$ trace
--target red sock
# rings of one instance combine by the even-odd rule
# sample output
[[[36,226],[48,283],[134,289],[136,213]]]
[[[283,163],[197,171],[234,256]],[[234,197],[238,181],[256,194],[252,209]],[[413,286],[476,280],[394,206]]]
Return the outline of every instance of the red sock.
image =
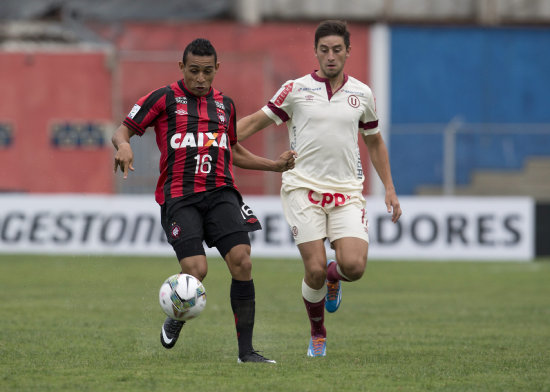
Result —
[[[311,336],[319,336],[326,337],[326,330],[324,324],[324,319],[325,301],[324,297],[320,302],[316,303],[312,303],[303,298],[308,316],[310,321],[311,327]]]
[[[339,274],[337,270],[337,262],[331,262],[327,267],[327,279],[328,281],[333,283],[338,281],[340,280],[347,281],[349,280]]]

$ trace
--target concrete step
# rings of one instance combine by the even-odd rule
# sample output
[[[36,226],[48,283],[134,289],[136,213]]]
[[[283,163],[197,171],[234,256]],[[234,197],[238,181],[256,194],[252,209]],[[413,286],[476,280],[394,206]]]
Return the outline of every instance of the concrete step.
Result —
[[[468,195],[473,196],[477,195],[522,196],[530,196],[539,201],[550,201],[550,158],[542,157],[528,159],[522,171],[511,171],[481,170],[473,174],[471,184],[464,186],[459,186],[455,187],[455,195]],[[438,186],[422,186],[417,189],[417,195],[441,195],[443,192],[443,188]]]

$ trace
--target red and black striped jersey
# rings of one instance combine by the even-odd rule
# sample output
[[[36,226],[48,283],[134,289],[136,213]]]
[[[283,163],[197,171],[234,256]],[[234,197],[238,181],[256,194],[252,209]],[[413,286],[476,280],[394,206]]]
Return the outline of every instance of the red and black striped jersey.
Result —
[[[237,143],[236,128],[236,110],[233,100],[213,88],[205,96],[199,97],[192,94],[185,86],[184,81],[181,80],[153,91],[139,99],[123,122],[123,124],[141,136],[149,126],[153,126],[156,134],[156,141],[161,154],[159,167],[160,173],[155,194],[156,201],[160,204],[164,204],[165,200],[189,195],[227,186],[236,188],[233,175],[231,146]]]

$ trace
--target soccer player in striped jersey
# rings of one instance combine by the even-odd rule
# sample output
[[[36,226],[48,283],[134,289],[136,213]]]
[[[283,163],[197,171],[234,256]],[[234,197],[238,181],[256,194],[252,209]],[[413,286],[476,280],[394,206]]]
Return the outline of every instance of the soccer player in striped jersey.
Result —
[[[207,273],[207,261],[203,245],[204,240],[209,247],[215,246],[226,262],[232,277],[230,300],[235,320],[239,352],[237,362],[254,362],[275,363],[257,352],[252,345],[252,338],[255,315],[255,291],[251,273],[250,244],[248,232],[261,229],[260,224],[237,190],[233,173],[233,163],[241,168],[282,172],[294,167],[294,151],[286,151],[275,161],[254,155],[238,143],[236,133],[236,110],[232,100],[211,86],[219,67],[216,51],[207,39],[196,39],[187,46],[179,63],[184,78],[153,91],[139,99],[112,137],[115,148],[114,171],[120,168],[125,179],[129,170],[133,171],[133,152],[130,145],[130,137],[143,134],[149,126],[154,128],[160,154],[160,174],[155,193],[155,199],[161,207],[161,221],[169,242],[175,250],[182,272],[195,276],[202,281]],[[174,347],[184,323],[167,317],[161,329],[161,344],[168,349]]]
[[[291,148],[297,152],[295,168],[284,173],[281,194],[284,212],[305,266],[305,273],[302,285],[302,296],[310,322],[311,334],[307,355],[313,357],[325,356],[327,332],[324,323],[324,311],[335,312],[339,307],[342,296],[341,281],[355,281],[361,278],[366,267],[369,242],[365,200],[362,193],[364,179],[358,145],[359,133],[366,144],[372,162],[385,187],[385,204],[395,224],[402,213],[391,175],[387,149],[379,131],[373,94],[367,85],[344,73],[344,65],[350,53],[350,35],[345,22],[332,20],[320,23],[315,33],[314,52],[319,64],[319,69],[298,79],[287,81],[267,104],[258,111],[239,120],[237,124],[239,141],[272,124],[287,124]],[[336,260],[327,260],[324,242],[327,238],[335,252]]]

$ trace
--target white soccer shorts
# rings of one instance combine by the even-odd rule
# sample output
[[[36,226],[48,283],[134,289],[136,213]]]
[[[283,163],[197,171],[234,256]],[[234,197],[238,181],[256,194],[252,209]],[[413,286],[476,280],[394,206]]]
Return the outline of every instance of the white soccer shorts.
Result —
[[[344,194],[337,192],[330,192],[320,193],[304,188],[287,190],[282,187],[281,192],[281,197],[284,214],[295,240],[296,244],[328,238],[331,243],[338,239],[346,237],[354,237],[363,239],[369,243],[367,215],[365,200],[361,193]]]

